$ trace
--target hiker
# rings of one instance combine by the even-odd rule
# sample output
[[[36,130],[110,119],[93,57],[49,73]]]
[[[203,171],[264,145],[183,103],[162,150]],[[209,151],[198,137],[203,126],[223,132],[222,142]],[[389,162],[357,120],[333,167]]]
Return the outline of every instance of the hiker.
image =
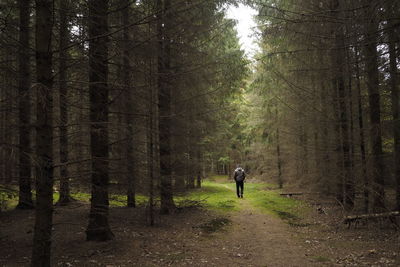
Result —
[[[245,173],[244,169],[242,168],[238,165],[234,172],[234,179],[236,183],[236,189],[238,198],[243,198],[244,181],[246,176]]]

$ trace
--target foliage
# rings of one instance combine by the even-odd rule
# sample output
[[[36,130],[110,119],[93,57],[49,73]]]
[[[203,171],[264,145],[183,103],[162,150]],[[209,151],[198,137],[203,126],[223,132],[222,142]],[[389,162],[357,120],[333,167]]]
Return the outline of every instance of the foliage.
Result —
[[[9,209],[15,207],[18,203],[18,198],[17,192],[15,189],[8,187],[4,187],[0,186],[0,211],[8,210]]]

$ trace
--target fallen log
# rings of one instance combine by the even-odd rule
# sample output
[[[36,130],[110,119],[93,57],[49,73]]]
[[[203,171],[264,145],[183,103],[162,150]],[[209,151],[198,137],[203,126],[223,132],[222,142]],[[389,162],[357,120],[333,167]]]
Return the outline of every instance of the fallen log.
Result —
[[[355,222],[356,223],[360,221],[365,221],[379,219],[388,219],[392,222],[395,223],[395,218],[396,216],[400,216],[400,212],[398,211],[394,211],[392,212],[379,213],[367,214],[355,215],[347,216],[344,218],[343,223],[346,224],[350,227],[351,223]]]

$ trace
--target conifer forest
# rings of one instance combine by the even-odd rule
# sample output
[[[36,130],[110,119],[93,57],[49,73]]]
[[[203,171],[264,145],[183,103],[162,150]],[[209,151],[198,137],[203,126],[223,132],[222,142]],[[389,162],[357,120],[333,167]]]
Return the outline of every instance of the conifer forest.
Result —
[[[400,0],[0,0],[0,266],[105,266],[400,266]],[[251,17],[252,24],[244,35],[240,30],[243,16]],[[249,52],[242,38],[251,39],[253,49]],[[237,181],[239,168],[244,169],[243,180]]]

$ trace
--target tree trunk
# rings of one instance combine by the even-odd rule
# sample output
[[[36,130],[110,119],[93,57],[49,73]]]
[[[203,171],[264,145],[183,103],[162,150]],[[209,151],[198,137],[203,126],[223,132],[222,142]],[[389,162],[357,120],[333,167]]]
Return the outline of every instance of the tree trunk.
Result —
[[[353,97],[353,68],[352,62],[354,62],[352,55],[352,51],[348,48],[351,42],[343,40],[343,46],[344,46],[347,71],[346,76],[348,86],[347,87],[347,93],[346,97],[348,100],[348,105],[349,131],[349,159],[350,163],[349,170],[349,179],[346,184],[346,190],[348,201],[351,205],[351,207],[354,207],[356,178],[354,169],[355,165],[355,144],[354,137],[355,139],[354,120]],[[344,32],[347,37],[352,30],[350,25],[346,23]]]
[[[60,197],[58,203],[60,205],[65,205],[72,201],[71,200],[69,182],[69,177],[67,165],[68,159],[68,140],[67,127],[68,123],[67,104],[67,60],[68,54],[66,48],[69,43],[69,33],[67,16],[67,12],[69,8],[69,0],[61,0],[59,11],[60,26],[59,36],[60,40],[59,47],[60,52],[59,53],[59,92],[60,124],[59,128],[60,156]]]
[[[14,87],[13,81],[15,77],[9,67],[5,72],[4,78],[4,82],[5,88],[4,87],[5,95],[5,119],[4,141],[5,145],[4,148],[4,175],[6,183],[9,184],[13,181],[13,170],[14,166],[13,157],[13,146],[12,148],[13,141],[13,137],[15,134],[13,127],[13,111],[14,100],[13,95]],[[10,48],[6,50],[6,54],[5,58],[6,62],[11,62],[15,59],[12,54],[13,50]]]
[[[338,91],[339,103],[339,117],[341,132],[342,146],[341,150],[343,158],[343,175],[342,182],[343,202],[346,208],[349,209],[353,208],[354,204],[354,182],[351,171],[350,147],[349,140],[348,116],[346,101],[345,82],[345,72],[344,74],[345,67],[344,60],[346,55],[345,51],[344,36],[344,30],[341,25],[335,28],[335,42],[334,63],[335,68],[334,79],[336,83],[336,90]],[[333,11],[340,20],[339,11],[341,8],[338,0],[335,0],[333,4]]]
[[[327,94],[328,94],[326,85],[322,81],[320,87],[322,89],[320,92],[321,109],[320,118],[320,136],[322,147],[321,145],[322,157],[320,161],[321,165],[318,167],[323,169],[320,171],[321,182],[328,185],[327,189],[329,193],[331,191],[328,181],[332,174],[332,168],[330,168],[331,151],[331,147],[329,144],[329,124],[327,123],[328,113],[327,106],[328,108]]]
[[[158,82],[159,114],[159,136],[160,158],[160,167],[161,183],[160,187],[161,205],[160,213],[167,214],[171,212],[175,207],[173,199],[172,184],[171,145],[171,131],[170,127],[171,123],[171,87],[168,79],[172,79],[169,77],[170,69],[170,35],[169,37],[171,16],[170,0],[158,1],[158,9],[161,15],[158,20],[157,30],[158,32]]]
[[[278,110],[276,106],[276,122],[277,126],[276,131],[276,143],[277,159],[278,177],[278,184],[280,189],[284,188],[283,187],[282,173],[281,166],[281,161],[280,142],[279,129],[278,114]]]
[[[202,159],[201,155],[200,148],[198,145],[197,150],[197,162],[196,166],[197,172],[196,186],[197,188],[201,188],[202,177],[201,176],[201,157]]]
[[[187,118],[185,123],[186,131],[187,151],[186,150],[187,155],[186,164],[186,187],[192,190],[195,186],[195,173],[194,168],[195,164],[194,163],[194,159],[192,143],[193,136],[190,126],[190,121],[193,119],[192,114],[188,114],[188,118]]]
[[[308,160],[308,139],[307,130],[305,126],[303,124],[300,128],[301,133],[300,136],[299,144],[302,148],[301,157],[300,155],[301,163],[301,175],[303,178],[308,176],[309,171]]]
[[[90,146],[92,161],[92,168],[91,177],[92,181],[91,204],[89,219],[89,223],[86,232],[86,237],[88,241],[104,241],[113,239],[114,235],[111,231],[108,220],[108,215],[109,203],[108,196],[109,174],[108,120],[108,50],[107,46],[108,40],[106,36],[108,32],[108,0],[89,0],[89,83],[90,105],[90,135],[91,139]]]
[[[396,59],[396,41],[398,41],[397,37],[394,30],[395,26],[395,22],[394,19],[396,14],[392,11],[395,10],[393,5],[399,5],[388,2],[386,10],[387,10],[388,24],[387,26],[388,30],[389,47],[390,73],[390,84],[392,104],[393,127],[394,145],[394,164],[395,170],[396,192],[396,209],[400,211],[400,119],[399,115],[400,110],[399,95],[398,81],[397,79],[398,71]]]
[[[202,180],[201,175],[201,171],[199,170],[197,174],[197,182],[196,186],[197,188],[201,188],[201,184]]]
[[[148,157],[147,161],[149,181],[148,186],[149,201],[148,206],[148,210],[149,222],[150,226],[154,226],[154,182],[155,178],[154,158],[155,151],[154,138],[155,133],[154,132],[155,129],[154,124],[154,104],[155,98],[154,93],[154,87],[150,81],[149,102],[149,107],[148,105],[149,113],[148,121],[147,140],[147,153]],[[152,69],[151,62],[150,64],[150,70]],[[151,81],[151,72],[149,80]]]
[[[367,172],[366,154],[365,143],[364,130],[363,111],[362,107],[361,88],[360,74],[358,60],[359,62],[359,54],[357,46],[355,47],[356,61],[356,66],[355,64],[356,72],[356,84],[357,88],[358,108],[358,117],[359,131],[360,144],[361,160],[361,164],[363,180],[363,196],[364,200],[363,207],[365,213],[368,213],[369,207],[369,180]]]
[[[344,199],[343,188],[344,187],[343,180],[344,175],[343,170],[344,170],[343,165],[343,161],[344,159],[342,151],[343,145],[342,146],[343,141],[342,140],[343,136],[341,133],[340,110],[338,90],[337,84],[337,80],[333,77],[332,84],[332,88],[334,94],[332,104],[334,116],[335,148],[334,150],[335,154],[335,162],[336,172],[335,179],[336,187],[335,192],[336,198],[339,202],[344,203]]]
[[[147,78],[147,84],[149,85],[148,98],[148,117],[147,124],[148,122],[147,131],[147,150],[148,186],[148,193],[149,197],[148,204],[148,213],[147,213],[150,226],[154,226],[155,221],[154,214],[154,188],[156,176],[155,160],[156,148],[155,142],[157,133],[156,130],[158,128],[156,119],[157,113],[157,89],[155,80],[153,72],[155,68],[153,62],[154,57],[150,57],[148,61],[148,66],[149,72]],[[157,26],[154,22],[148,24],[148,35],[151,37],[156,30]],[[158,46],[158,41],[154,46],[154,47]]]
[[[52,148],[53,140],[52,117],[52,108],[53,103],[52,94],[53,81],[52,70],[52,53],[51,49],[53,16],[53,0],[36,0],[36,61],[37,91],[37,114],[36,159],[37,163],[36,174],[36,214],[35,219],[31,265],[33,267],[39,266],[46,267],[50,266],[51,246],[52,215],[53,211],[53,169]]]
[[[349,143],[350,155],[349,153],[350,168],[349,166],[350,175],[349,179],[346,184],[346,191],[348,200],[352,207],[354,206],[355,196],[355,174],[354,170],[355,154],[355,145],[354,138],[355,134],[354,127],[353,101],[352,70],[350,64],[351,60],[349,51],[347,51],[347,55],[348,75],[348,89],[347,93],[348,103],[350,129],[349,134]]]
[[[375,20],[376,14],[375,15],[376,10],[371,6],[373,5],[369,2],[369,6],[366,13],[366,22],[365,51],[366,82],[369,96],[370,132],[370,137],[372,152],[371,169],[371,175],[373,184],[372,188],[373,198],[373,206],[374,210],[381,210],[385,208],[384,200],[385,198],[384,186],[382,141],[381,126],[381,120],[380,116],[381,112],[380,107],[379,77],[377,47],[377,40],[378,24]]]
[[[132,100],[132,94],[131,89],[132,81],[130,76],[132,71],[130,60],[131,60],[131,54],[129,48],[130,41],[129,26],[130,22],[129,18],[131,13],[130,10],[131,6],[131,0],[122,0],[122,24],[124,28],[123,33],[123,41],[122,45],[123,49],[123,57],[122,78],[124,87],[125,103],[125,124],[127,128],[126,145],[126,156],[127,170],[126,179],[128,187],[127,190],[127,207],[136,207],[135,194],[135,167],[136,163],[133,156],[133,123],[132,108],[134,104]]]
[[[30,46],[29,42],[30,32],[30,0],[18,0],[19,8],[19,19],[20,23],[19,36],[19,54],[18,58],[19,70],[19,149],[19,197],[18,204],[16,208],[21,209],[29,209],[33,208],[33,204],[31,188],[31,165],[30,158],[31,154],[30,145],[30,99],[29,95],[30,85],[30,52],[29,50]]]

